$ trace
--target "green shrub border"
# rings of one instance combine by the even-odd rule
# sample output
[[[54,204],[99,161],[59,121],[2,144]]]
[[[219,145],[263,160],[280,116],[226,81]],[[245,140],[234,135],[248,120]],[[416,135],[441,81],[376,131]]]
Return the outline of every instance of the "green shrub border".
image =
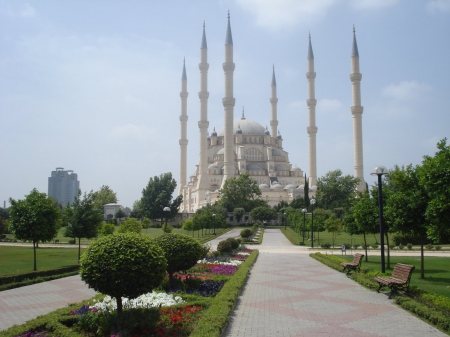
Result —
[[[262,243],[264,234],[264,228],[260,228],[262,227],[258,228],[260,229],[260,235],[257,242],[249,241],[242,241],[242,243],[240,244],[247,245],[257,245]]]
[[[201,318],[197,323],[190,337],[202,337],[206,336],[211,337],[220,337],[226,327],[228,322],[228,318],[234,307],[241,290],[247,279],[250,270],[257,258],[259,253],[259,250],[254,250],[240,266],[238,270],[231,279],[227,281],[222,289],[212,301],[210,307],[203,313]]]
[[[435,306],[430,301],[422,300],[420,295],[426,292],[411,286],[409,293],[417,299],[410,298],[407,294],[403,296],[395,296],[395,303],[424,320],[428,323],[438,328],[447,333],[450,333],[450,316],[446,313]],[[374,290],[378,289],[378,283],[374,281],[374,276],[390,276],[390,274],[385,274],[363,266],[360,273],[352,273],[350,276],[351,279],[369,289]],[[345,260],[333,255],[325,255],[321,253],[314,253],[309,256],[330,267],[341,272],[342,272],[342,266],[340,266],[340,262],[344,262]]]
[[[286,230],[283,228],[279,228],[281,231],[290,242],[294,245],[299,246],[302,241],[302,236],[295,232],[292,228],[288,227],[287,226]]]

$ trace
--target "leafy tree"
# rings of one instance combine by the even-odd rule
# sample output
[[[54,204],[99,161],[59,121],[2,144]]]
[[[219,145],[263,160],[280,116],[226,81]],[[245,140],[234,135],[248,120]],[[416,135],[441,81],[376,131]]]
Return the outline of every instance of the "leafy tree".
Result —
[[[125,217],[126,217],[126,215],[123,209],[121,207],[116,213],[115,215],[116,219],[121,219]]]
[[[149,227],[150,229],[151,220],[149,218],[145,217],[142,220],[142,228],[146,229],[146,231]]]
[[[130,213],[130,217],[137,218],[137,219],[141,219],[142,217],[142,204],[140,199],[134,202],[133,205],[132,209]]]
[[[240,224],[241,220],[245,213],[245,209],[243,208],[236,208],[233,210],[233,214],[234,216],[237,220],[238,224]]]
[[[237,177],[233,177],[225,181],[224,185],[219,192],[219,203],[231,213],[236,208],[244,208],[246,212],[250,212],[253,208],[267,205],[266,201],[260,199],[261,193],[257,181],[251,178],[248,172],[245,172]]]
[[[141,234],[142,230],[142,224],[137,219],[133,218],[129,218],[120,225],[118,229],[118,233],[123,233],[130,232],[138,234]]]
[[[9,219],[9,209],[7,208],[1,208],[0,206],[0,218],[7,219]]]
[[[9,222],[9,220],[0,217],[0,235],[4,235],[3,234],[8,232]]]
[[[104,211],[104,205],[110,203],[116,203],[118,202],[116,194],[108,185],[103,185],[98,191],[94,192],[93,191],[92,197],[93,199],[94,207],[98,212],[103,213]]]
[[[177,214],[182,201],[182,197],[181,195],[172,200],[172,195],[177,185],[176,181],[172,177],[171,172],[150,178],[148,185],[143,189],[140,204],[141,215],[153,219],[158,219],[156,218],[164,219],[165,217],[164,207],[169,207],[171,211],[168,217],[172,218]]]
[[[194,235],[194,224],[192,220],[191,219],[187,219],[183,221],[182,225],[182,229],[188,231],[188,234],[190,230],[191,231],[193,232],[193,237]]]
[[[438,150],[433,157],[429,156],[425,156],[421,167],[418,172],[420,184],[425,190],[428,195],[429,201],[425,214],[428,225],[427,232],[428,236],[437,242],[442,243],[450,238],[450,226],[449,226],[450,212],[450,145],[447,145],[447,140],[446,138],[438,142],[437,146]]]
[[[359,181],[359,179],[349,175],[343,176],[341,170],[338,170],[326,172],[325,176],[319,178],[317,182],[317,187],[318,187],[316,195],[317,203],[321,207],[327,209],[331,209],[344,207],[348,204],[349,200],[355,196],[355,190]]]
[[[338,234],[342,229],[342,224],[341,219],[337,218],[333,213],[329,218],[324,221],[324,225],[326,229],[329,233],[332,233],[332,239],[333,249],[335,245],[335,241]]]
[[[164,234],[154,239],[154,242],[160,246],[164,252],[165,257],[167,261],[167,270],[171,283],[173,280],[173,275],[175,272],[184,271],[194,266],[197,262],[202,257],[203,251],[201,244],[195,239],[183,234]]]
[[[48,241],[53,239],[57,234],[58,219],[60,218],[60,210],[54,206],[53,199],[49,197],[44,193],[40,193],[37,189],[33,189],[30,194],[26,196],[24,200],[15,200],[10,198],[11,206],[9,212],[11,229],[16,238],[20,240],[28,240],[33,242],[34,258],[34,271],[37,271],[36,260],[36,250],[38,241]]]
[[[68,225],[66,228],[64,235],[67,237],[78,238],[78,259],[80,259],[81,251],[81,238],[86,238],[88,239],[96,237],[100,226],[103,220],[103,214],[98,211],[95,207],[93,197],[93,193],[92,191],[88,194],[84,193],[83,198],[81,198],[81,191],[79,194],[74,200],[72,207],[67,209],[66,215],[68,219]]]
[[[290,206],[289,205],[285,200],[283,200],[279,202],[278,205],[274,206],[274,209],[276,213],[278,213],[282,210]]]
[[[251,218],[257,221],[273,220],[276,219],[278,214],[275,210],[268,207],[260,206],[262,207],[257,207],[251,210],[250,214]]]
[[[306,208],[305,199],[303,197],[299,197],[295,199],[289,204],[289,207],[296,209],[301,209]]]
[[[122,314],[122,297],[135,298],[145,293],[150,292],[162,283],[166,275],[167,262],[163,251],[155,241],[148,237],[132,233],[121,233],[121,234],[106,236],[97,240],[90,245],[83,255],[80,262],[80,273],[81,279],[87,283],[90,287],[97,291],[111,296],[117,299],[117,313]]]

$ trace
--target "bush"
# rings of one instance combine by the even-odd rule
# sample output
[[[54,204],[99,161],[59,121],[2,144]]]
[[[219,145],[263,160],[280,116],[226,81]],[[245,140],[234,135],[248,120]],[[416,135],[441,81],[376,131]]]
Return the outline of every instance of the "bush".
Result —
[[[327,243],[329,242],[325,243],[322,243],[321,246],[323,248],[329,249],[331,247],[331,243]]]
[[[115,226],[113,224],[109,223],[103,223],[99,232],[100,235],[103,236],[109,235],[113,234],[115,230]]]
[[[404,247],[404,245],[403,244],[399,244],[398,247],[401,251]]]
[[[351,245],[347,243],[345,244],[344,245],[346,249],[347,250],[351,249]]]
[[[141,234],[142,229],[142,225],[138,220],[134,218],[130,218],[122,223],[120,225],[117,232],[120,233],[125,233],[129,232],[132,233]]]
[[[97,291],[111,296],[116,298],[118,310],[119,314],[122,310],[122,296],[130,298],[135,298],[145,293],[150,292],[161,284],[166,275],[167,262],[162,249],[150,238],[133,233],[120,233],[116,235],[105,236],[95,241],[90,245],[82,256],[80,262],[80,271],[81,279],[87,283],[92,288]]]
[[[166,233],[172,233],[172,232],[174,228],[174,227],[169,224],[165,224],[162,228],[163,232]]]
[[[373,245],[372,246],[373,249],[378,249],[379,245],[375,244]]]
[[[253,233],[253,231],[249,229],[243,229],[242,231],[241,229],[240,236],[244,239],[248,239]]]
[[[238,249],[240,244],[235,238],[227,238],[226,240],[230,242],[232,247],[232,250]]]
[[[204,259],[205,258],[210,254],[211,250],[211,245],[208,243],[201,245],[202,247],[202,253],[200,259]]]
[[[405,246],[407,246],[408,250],[412,250],[413,245],[410,243],[409,243]]]
[[[222,241],[220,241],[217,247],[217,250],[221,253],[230,253],[232,250],[232,245],[230,241],[224,240]]]
[[[360,244],[355,244],[357,243],[353,244],[353,248],[356,249],[358,249],[360,246]]]
[[[442,246],[438,245],[436,245],[435,248],[438,252],[439,251],[442,249]]]
[[[199,259],[201,259],[204,252],[201,244],[195,239],[189,236],[182,234],[174,234],[166,233],[154,239],[154,242],[162,248],[167,261],[167,271],[172,281],[173,277],[173,273],[181,271],[185,271],[195,265]]]
[[[432,244],[428,244],[424,247],[428,250],[432,250],[433,249],[433,245]]]

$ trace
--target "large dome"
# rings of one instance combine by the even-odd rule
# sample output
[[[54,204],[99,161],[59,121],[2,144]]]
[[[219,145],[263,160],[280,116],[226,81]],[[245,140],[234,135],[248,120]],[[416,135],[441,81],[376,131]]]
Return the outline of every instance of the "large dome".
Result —
[[[234,120],[233,125],[233,134],[237,133],[238,127],[243,132],[241,133],[245,135],[264,136],[265,132],[265,127],[254,121],[250,120],[243,118],[245,119],[242,119]],[[224,136],[224,128],[223,128],[218,132],[218,136]]]

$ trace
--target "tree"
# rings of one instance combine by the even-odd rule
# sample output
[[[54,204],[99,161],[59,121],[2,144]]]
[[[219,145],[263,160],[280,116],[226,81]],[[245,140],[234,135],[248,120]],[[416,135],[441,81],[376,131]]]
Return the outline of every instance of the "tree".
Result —
[[[392,191],[386,203],[386,213],[393,231],[410,235],[419,239],[421,246],[421,278],[424,278],[424,245],[427,238],[427,231],[428,225],[426,217],[426,212],[429,201],[428,195],[423,187],[419,183],[418,166],[414,167],[410,165],[403,169],[397,168],[390,172],[390,183]]]
[[[194,235],[194,224],[192,220],[191,219],[187,219],[183,221],[182,225],[182,229],[188,231],[188,234],[190,230],[191,231],[193,232],[193,237]]]
[[[141,219],[142,217],[142,204],[140,199],[134,202],[133,205],[132,209],[130,213],[130,217],[137,218],[137,219]]]
[[[275,210],[268,207],[261,206],[255,208],[251,210],[250,214],[251,218],[257,221],[260,221],[273,220],[277,218],[277,213]]]
[[[132,233],[123,233],[103,237],[97,240],[90,245],[83,255],[80,262],[80,273],[81,279],[87,283],[90,287],[97,291],[111,296],[116,298],[117,306],[117,313],[122,314],[122,297],[135,298],[145,293],[150,292],[162,283],[166,275],[167,262],[163,251],[153,240],[146,236],[139,235]]]
[[[81,191],[79,194],[74,200],[72,207],[67,209],[68,226],[66,228],[64,235],[67,237],[78,238],[78,259],[80,259],[81,251],[81,238],[86,238],[88,239],[96,237],[101,224],[103,220],[103,214],[98,211],[95,207],[93,197],[93,193],[92,191],[88,194],[84,193],[83,198],[81,198]]]
[[[149,218],[145,217],[142,220],[142,228],[146,229],[146,231],[149,227],[150,229],[150,226],[151,222]]]
[[[289,207],[289,205],[285,200],[281,200],[278,204],[279,205],[277,205],[272,208],[274,209],[276,213],[278,213],[282,210],[288,207]]]
[[[219,192],[219,203],[231,213],[236,208],[244,208],[247,213],[256,207],[267,205],[266,201],[260,199],[261,193],[257,181],[251,178],[248,172],[245,172],[237,177],[233,177],[225,181],[225,182],[222,188]]]
[[[130,232],[138,234],[141,234],[142,230],[142,224],[138,220],[134,218],[130,218],[122,223],[119,227],[118,229],[118,233],[123,233]]]
[[[92,199],[93,197],[94,208],[99,212],[103,214],[104,212],[104,205],[110,203],[116,203],[118,202],[116,194],[108,185],[102,185],[100,189],[98,191],[94,192],[93,191]]]
[[[420,184],[425,190],[428,195],[429,201],[427,206],[425,215],[428,223],[427,235],[435,241],[441,243],[450,238],[450,227],[449,225],[450,213],[450,145],[447,145],[447,139],[446,138],[438,142],[437,146],[438,150],[433,157],[429,156],[425,156],[421,167],[418,172]]]
[[[233,214],[236,219],[239,225],[241,222],[241,220],[245,213],[245,209],[243,208],[236,208],[233,210]]]
[[[30,194],[26,196],[24,200],[18,200],[10,199],[11,206],[9,212],[11,229],[16,238],[20,240],[28,240],[33,242],[34,258],[34,271],[37,271],[36,260],[36,250],[38,241],[47,241],[51,240],[57,235],[58,221],[60,217],[60,210],[54,206],[53,199],[49,197],[44,193],[40,193],[37,189],[33,189]]]
[[[332,233],[332,239],[333,249],[334,247],[336,238],[338,234],[342,229],[342,224],[341,220],[334,215],[333,213],[329,218],[324,221],[324,225],[326,229],[329,233]]]
[[[109,223],[103,223],[100,228],[99,233],[102,236],[104,236],[113,234],[115,230],[115,226],[113,224]]]
[[[121,219],[125,217],[126,217],[126,215],[123,209],[121,207],[116,213],[115,215],[116,219]]]
[[[142,197],[140,203],[140,207],[141,215],[153,219],[164,219],[165,217],[164,207],[169,207],[171,210],[169,217],[173,217],[177,214],[182,201],[182,197],[181,195],[172,200],[172,195],[177,185],[176,181],[172,177],[171,172],[150,178],[149,182],[142,192]]]
[[[305,199],[303,197],[299,197],[295,199],[289,204],[289,207],[296,209],[301,209],[306,208]]]
[[[360,180],[349,175],[343,176],[341,170],[338,170],[326,172],[325,176],[319,178],[317,182],[317,187],[318,187],[316,195],[317,203],[320,207],[332,210],[335,208],[339,208],[347,206],[350,199],[355,197],[355,190],[359,181]]]

